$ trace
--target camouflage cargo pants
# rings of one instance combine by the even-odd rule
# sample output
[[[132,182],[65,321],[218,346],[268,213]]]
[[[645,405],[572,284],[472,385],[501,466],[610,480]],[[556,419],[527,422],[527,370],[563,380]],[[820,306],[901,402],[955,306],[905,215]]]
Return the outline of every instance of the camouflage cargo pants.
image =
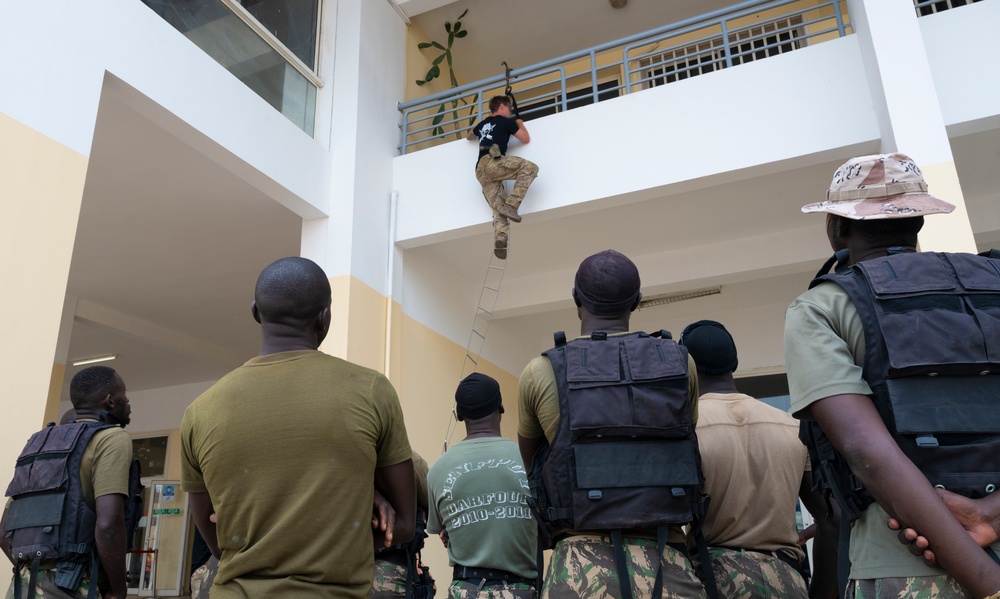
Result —
[[[616,598],[621,596],[614,550],[610,536],[576,535],[558,542],[553,551],[543,584],[542,599]],[[625,537],[626,560],[633,595],[636,599],[651,598],[657,570],[663,565],[663,589],[661,597],[665,599],[704,599],[706,595],[702,584],[685,554],[671,547],[666,547],[660,560],[657,555],[657,541]]]
[[[509,220],[497,211],[497,206],[505,202],[518,209],[529,187],[538,174],[538,167],[534,163],[516,156],[501,156],[495,159],[488,155],[480,159],[476,167],[476,176],[481,185],[485,199],[493,211],[494,234],[509,233]],[[505,191],[504,180],[514,180],[515,184],[509,195]]]
[[[763,553],[713,547],[709,549],[716,584],[721,598],[729,599],[807,599],[808,591],[802,575],[791,566],[780,559]]]
[[[213,555],[209,561],[202,565],[192,573],[191,580],[191,599],[208,599],[211,587],[218,572],[219,562]]]
[[[854,580],[849,581],[845,599],[973,599],[972,595],[959,585],[953,577],[945,575],[935,576]]]
[[[86,599],[89,589],[89,584],[87,580],[82,580],[75,592],[67,591],[56,586],[54,580],[54,570],[43,570],[38,572],[34,583],[36,597],[48,599]],[[22,567],[19,573],[21,580],[22,596],[27,597],[29,586],[31,584],[29,567]],[[6,597],[10,599],[14,599],[14,583],[12,582]]]
[[[375,573],[371,595],[372,599],[384,599],[401,598],[406,597],[407,567],[386,560],[375,559]]]
[[[537,594],[533,586],[519,583],[511,584],[506,583],[481,586],[474,582],[463,580],[454,580],[448,588],[448,599],[535,599]]]

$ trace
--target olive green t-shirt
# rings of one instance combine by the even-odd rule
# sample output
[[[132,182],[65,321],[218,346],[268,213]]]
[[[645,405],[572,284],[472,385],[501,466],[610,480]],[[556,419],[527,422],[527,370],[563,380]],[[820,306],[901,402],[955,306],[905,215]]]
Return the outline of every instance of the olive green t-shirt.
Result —
[[[550,444],[558,431],[559,419],[559,402],[556,378],[549,357],[542,355],[531,360],[524,369],[519,379],[518,396],[519,411],[518,436],[535,439],[544,436]],[[698,419],[698,383],[695,364],[692,358],[688,355],[688,393],[692,408],[692,424],[696,426]],[[684,534],[680,527],[671,527],[668,543],[684,543]],[[655,539],[655,533],[641,535]],[[618,333],[608,337],[626,335],[631,333]]]
[[[436,533],[446,529],[449,537],[448,553],[450,565],[506,570],[520,577],[533,579],[536,575],[536,526],[527,502],[530,491],[517,444],[501,436],[465,440],[453,446],[431,466],[428,476],[428,533]]]
[[[862,377],[865,350],[864,331],[857,311],[846,292],[837,283],[823,283],[801,295],[786,310],[784,341],[792,413],[799,419],[810,419],[809,408],[813,403],[831,396],[845,394],[871,395],[872,391]],[[912,556],[905,545],[898,542],[897,533],[887,528],[888,515],[877,503],[873,503],[854,524],[851,535],[850,558],[852,564],[850,578],[859,580],[883,578],[937,576],[947,574],[944,570],[927,566],[919,557]],[[992,547],[1000,551],[999,542]]]
[[[222,557],[212,593],[213,599],[236,597],[367,597],[373,580],[373,543],[371,521],[375,469],[399,464],[412,456],[397,395],[384,375],[317,351],[283,352],[254,358],[219,381],[187,407],[182,422],[182,488],[188,492],[208,492],[218,517],[217,531]]]
[[[114,494],[128,495],[128,480],[132,459],[132,444],[131,437],[123,428],[115,426],[98,432],[92,437],[83,454],[80,471],[81,492],[88,503],[93,507],[97,497]],[[81,423],[90,420],[80,419]]]

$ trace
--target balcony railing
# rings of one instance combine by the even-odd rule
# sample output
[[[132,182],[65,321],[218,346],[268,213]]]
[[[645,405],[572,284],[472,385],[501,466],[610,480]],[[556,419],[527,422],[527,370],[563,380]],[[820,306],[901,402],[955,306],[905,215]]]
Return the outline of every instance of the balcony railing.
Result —
[[[937,13],[982,1],[980,0],[914,0],[914,4],[918,17]]]
[[[750,0],[736,5],[533,65],[511,71],[510,82],[523,118],[529,120],[703,74],[788,52],[851,33],[844,0],[819,0],[809,3],[799,0]],[[493,77],[400,104],[402,137],[400,149],[402,154],[464,137],[469,129],[487,114],[489,97],[503,94],[508,81],[503,75]]]

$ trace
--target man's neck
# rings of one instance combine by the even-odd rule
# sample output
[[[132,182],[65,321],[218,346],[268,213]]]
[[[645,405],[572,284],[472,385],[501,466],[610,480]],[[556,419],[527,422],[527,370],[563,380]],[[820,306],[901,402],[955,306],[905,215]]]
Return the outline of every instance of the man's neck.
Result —
[[[729,394],[740,393],[736,388],[734,380],[731,374],[714,376],[706,375],[699,372],[698,379],[699,392],[702,394],[710,393]]]
[[[851,264],[856,264],[864,261],[881,258],[890,254],[890,249],[901,248],[906,251],[916,252],[916,248],[909,246],[865,246],[859,245],[850,247]]]
[[[286,326],[269,324],[262,326],[261,356],[291,351],[318,350],[318,345],[316,336],[313,331],[305,331]]]
[[[502,437],[499,427],[492,423],[482,422],[470,423],[466,422],[467,435],[464,440],[468,440],[481,438]]]

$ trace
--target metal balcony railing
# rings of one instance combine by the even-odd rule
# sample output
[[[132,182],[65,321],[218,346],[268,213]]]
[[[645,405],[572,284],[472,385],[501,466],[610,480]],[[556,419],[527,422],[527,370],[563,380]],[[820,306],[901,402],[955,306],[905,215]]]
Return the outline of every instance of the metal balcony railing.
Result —
[[[851,33],[845,0],[749,0],[742,3],[512,71],[510,81],[523,119],[529,120],[703,74],[788,52]],[[402,114],[401,154],[464,137],[469,129],[487,114],[489,97],[504,94],[506,81],[502,74],[397,105]]]

